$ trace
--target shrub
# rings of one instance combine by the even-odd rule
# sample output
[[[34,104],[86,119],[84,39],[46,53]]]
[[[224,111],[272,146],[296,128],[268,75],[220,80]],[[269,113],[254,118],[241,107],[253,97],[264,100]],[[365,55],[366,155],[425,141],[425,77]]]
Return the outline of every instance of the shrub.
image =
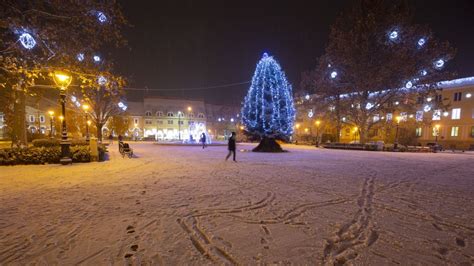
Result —
[[[42,138],[44,139],[36,139],[32,141],[33,146],[36,147],[51,147],[58,146],[60,145],[60,141],[58,139],[54,139],[48,138],[50,139],[46,139]]]
[[[0,149],[0,165],[34,164],[59,163],[61,156],[61,149],[58,145],[53,147],[39,147],[4,149]],[[88,146],[74,146],[70,148],[70,150],[73,163],[86,162],[90,162],[90,151]],[[99,159],[104,159],[106,150],[102,146],[99,150]]]

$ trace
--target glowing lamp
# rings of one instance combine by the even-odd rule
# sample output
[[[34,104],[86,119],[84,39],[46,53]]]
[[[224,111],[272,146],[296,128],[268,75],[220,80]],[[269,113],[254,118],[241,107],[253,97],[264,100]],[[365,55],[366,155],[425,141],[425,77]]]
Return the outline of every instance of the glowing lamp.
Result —
[[[400,122],[402,118],[401,116],[397,116],[396,119],[397,124],[400,123]]]
[[[315,124],[318,126],[320,125],[321,121],[320,120],[316,120]]]
[[[440,127],[440,125],[438,124],[436,124],[435,127],[438,131]]]
[[[447,112],[443,112],[443,116],[445,117],[449,116],[449,112],[445,111]]]
[[[64,116],[62,115],[58,117],[60,118],[59,119],[62,121],[64,120]]]
[[[87,123],[89,126],[91,125],[92,121],[90,120],[88,120]]]
[[[83,104],[82,107],[83,110],[87,112],[89,110],[90,106],[86,104]]]
[[[295,125],[296,129],[299,129],[300,128],[300,124],[298,123]]]
[[[188,106],[187,109],[189,112],[192,111],[192,107],[190,106]]]
[[[54,72],[53,77],[55,84],[63,90],[64,90],[69,86],[72,81],[72,77],[64,72],[56,71],[58,72]]]
[[[233,122],[234,122],[234,118],[231,118],[230,121]]]
[[[309,94],[306,94],[305,99],[307,100],[311,99],[310,98]]]
[[[244,130],[244,126],[240,126],[240,130]]]
[[[467,93],[466,96],[466,98],[471,98],[472,96],[472,94],[471,93]]]
[[[34,38],[33,38],[31,34],[27,33],[22,33],[19,38],[19,40],[23,47],[29,50],[34,48],[36,46],[36,42]]]
[[[309,132],[309,128],[305,128],[304,130],[306,133]]]
[[[50,116],[51,117],[55,116],[54,115],[54,111],[50,110],[49,112],[48,110],[48,113]]]

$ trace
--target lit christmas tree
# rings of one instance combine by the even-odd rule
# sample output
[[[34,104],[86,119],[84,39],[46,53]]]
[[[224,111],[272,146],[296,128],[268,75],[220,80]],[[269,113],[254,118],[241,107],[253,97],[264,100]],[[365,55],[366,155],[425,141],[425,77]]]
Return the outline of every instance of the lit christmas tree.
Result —
[[[266,53],[264,53],[262,58],[257,65],[249,90],[244,102],[242,110],[242,121],[246,132],[261,139],[260,145],[254,149],[254,151],[273,152],[282,151],[281,147],[276,143],[275,139],[288,140],[293,132],[293,127],[295,116],[295,111],[292,94],[292,87],[286,79],[285,75],[277,61]]]

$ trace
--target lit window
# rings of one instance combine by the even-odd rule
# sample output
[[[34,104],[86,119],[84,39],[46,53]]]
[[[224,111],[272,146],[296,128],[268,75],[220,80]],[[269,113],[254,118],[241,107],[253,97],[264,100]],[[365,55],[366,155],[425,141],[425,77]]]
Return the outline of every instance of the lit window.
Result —
[[[167,115],[169,117],[174,117],[174,114],[172,112],[168,112]]]
[[[453,137],[457,137],[459,133],[459,127],[455,126],[457,127],[452,127],[451,130],[451,136]]]
[[[434,110],[432,118],[432,120],[440,120],[441,118],[441,111],[439,108],[438,110]]]
[[[40,123],[44,123],[45,121],[45,117],[42,115],[40,115],[39,118],[40,119]]]
[[[139,122],[138,118],[134,118],[134,123],[136,126]]]
[[[453,120],[457,120],[460,119],[461,115],[461,108],[454,108],[456,109],[452,109],[452,118]]]
[[[151,125],[152,124],[152,120],[146,119],[145,122],[146,125]]]
[[[402,112],[400,113],[401,119],[401,121],[405,121],[403,122],[407,121],[408,117],[408,116],[407,112]]]
[[[421,137],[422,135],[422,128],[420,127],[418,128],[416,128],[416,135],[417,137]]]
[[[417,111],[416,114],[416,118],[415,118],[417,122],[419,122],[423,121],[423,117],[424,113],[423,111]]]
[[[31,122],[35,122],[35,117],[32,115],[29,116],[29,121]]]
[[[151,111],[146,111],[145,116],[151,116],[152,115]]]

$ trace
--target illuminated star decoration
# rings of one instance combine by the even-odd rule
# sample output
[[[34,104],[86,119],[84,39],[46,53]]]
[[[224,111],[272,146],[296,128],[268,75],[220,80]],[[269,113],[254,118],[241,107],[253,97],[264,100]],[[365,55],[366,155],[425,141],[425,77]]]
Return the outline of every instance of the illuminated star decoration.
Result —
[[[97,11],[96,16],[99,22],[101,23],[105,23],[107,21],[107,17],[103,12],[99,11]]]
[[[36,46],[36,42],[34,38],[33,38],[31,34],[24,32],[26,33],[22,33],[19,38],[20,43],[22,44],[24,48],[29,49],[29,50],[35,47]]]
[[[103,76],[99,76],[98,80],[98,84],[101,86],[103,86],[107,83],[107,79]]]
[[[438,59],[438,60],[434,62],[434,65],[436,69],[442,69],[444,67],[445,61],[442,59]]]
[[[417,43],[420,48],[423,47],[426,42],[425,38],[420,38]]]
[[[394,30],[390,32],[389,35],[389,39],[393,41],[397,40],[399,36],[398,31]]]
[[[85,56],[84,57],[84,53],[78,53],[76,57],[78,61],[82,62],[83,61]]]

